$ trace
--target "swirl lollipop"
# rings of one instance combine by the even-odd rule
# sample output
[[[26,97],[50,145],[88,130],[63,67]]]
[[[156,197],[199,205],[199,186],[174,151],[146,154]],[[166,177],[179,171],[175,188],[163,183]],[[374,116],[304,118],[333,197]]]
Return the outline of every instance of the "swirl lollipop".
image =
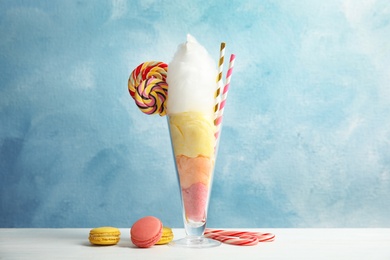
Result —
[[[150,115],[159,113],[158,114],[163,117],[166,113],[165,104],[167,97],[168,86],[166,82],[167,72],[168,65],[162,62],[154,61],[149,61],[141,64],[135,69],[134,69],[129,78],[128,82],[128,86],[129,92],[135,101],[136,104],[143,113]]]

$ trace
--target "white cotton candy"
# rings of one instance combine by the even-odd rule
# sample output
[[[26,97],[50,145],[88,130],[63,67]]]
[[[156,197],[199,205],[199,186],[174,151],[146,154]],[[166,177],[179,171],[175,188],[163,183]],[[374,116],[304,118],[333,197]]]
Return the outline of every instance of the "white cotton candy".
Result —
[[[199,44],[193,36],[187,34],[187,42],[179,45],[178,49],[168,67],[168,73],[167,77],[168,89],[167,112],[168,114],[172,114],[184,112],[194,111],[206,113],[213,113],[215,102],[215,93],[217,86],[216,80],[217,76],[217,71],[214,60],[210,56],[205,48]]]

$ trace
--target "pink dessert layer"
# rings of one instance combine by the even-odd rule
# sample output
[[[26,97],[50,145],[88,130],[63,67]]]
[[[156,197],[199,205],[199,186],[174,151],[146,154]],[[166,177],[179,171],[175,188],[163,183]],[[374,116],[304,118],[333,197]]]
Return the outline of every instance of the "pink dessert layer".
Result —
[[[184,202],[184,206],[187,219],[194,222],[205,222],[205,213],[208,194],[208,188],[204,183],[199,182],[194,184],[193,184],[188,188],[182,189],[182,193]]]

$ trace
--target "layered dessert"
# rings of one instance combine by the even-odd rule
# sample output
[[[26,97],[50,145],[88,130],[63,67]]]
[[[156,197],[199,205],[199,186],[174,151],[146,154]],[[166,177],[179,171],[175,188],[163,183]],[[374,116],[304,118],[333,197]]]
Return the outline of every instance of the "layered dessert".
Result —
[[[208,115],[198,112],[184,112],[169,116],[169,120],[171,136],[177,170],[179,175],[179,180],[182,196],[185,214],[188,221],[193,222],[204,222],[205,220],[208,199],[214,165],[214,147],[215,143],[214,132],[213,118]]]
[[[205,49],[192,36],[188,35],[187,42],[180,45],[172,61],[169,65],[169,71],[167,79],[169,87],[169,96],[167,102],[167,112],[173,149],[182,196],[182,200],[186,222],[195,225],[202,225],[206,220],[207,210],[215,161],[215,150],[216,142],[215,137],[214,112],[216,84],[216,76],[217,74],[214,62]]]

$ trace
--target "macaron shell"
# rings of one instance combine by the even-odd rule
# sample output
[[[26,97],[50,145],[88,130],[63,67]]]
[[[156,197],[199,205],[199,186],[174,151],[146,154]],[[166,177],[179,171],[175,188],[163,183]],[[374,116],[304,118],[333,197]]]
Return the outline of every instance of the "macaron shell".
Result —
[[[163,229],[162,236],[158,242],[155,244],[160,245],[166,244],[172,241],[174,237],[173,233],[171,228],[167,227],[164,226]]]
[[[89,240],[91,244],[98,245],[113,245],[117,244],[120,240],[120,233],[119,229],[112,227],[98,227],[100,228],[95,228],[90,230],[89,236]]]
[[[120,240],[120,238],[118,237],[97,237],[91,238],[90,236],[89,240],[91,244],[98,245],[113,245],[117,244]]]
[[[163,230],[162,222],[158,218],[151,216],[146,217],[142,218],[135,222],[132,227],[130,231],[131,241],[138,247],[145,248],[150,247],[157,243],[160,239],[162,235],[162,228]]]

